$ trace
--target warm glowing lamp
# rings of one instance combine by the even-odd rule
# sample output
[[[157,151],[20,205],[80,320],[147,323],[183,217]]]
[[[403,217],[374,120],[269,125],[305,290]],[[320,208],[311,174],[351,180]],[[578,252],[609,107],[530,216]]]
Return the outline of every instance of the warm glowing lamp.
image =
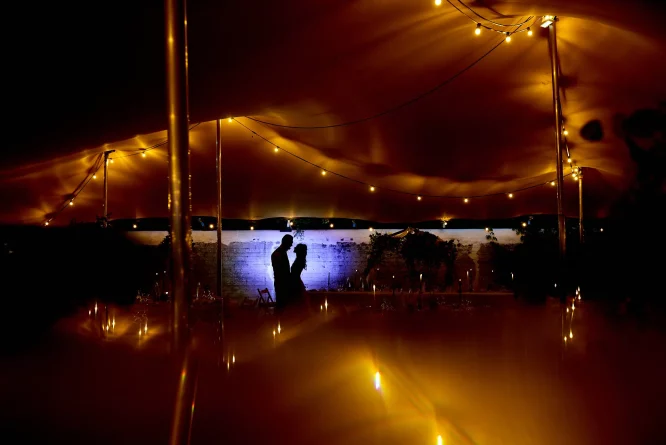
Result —
[[[440,6],[442,2],[442,0],[435,0],[434,2],[435,6]]]
[[[477,36],[481,34],[481,24],[479,23],[477,23],[475,31],[475,33]]]
[[[326,171],[324,170],[322,170],[321,173],[322,176],[325,176],[326,175]]]
[[[469,201],[469,199],[468,198],[464,198],[464,203],[468,203]]]
[[[279,151],[279,147],[275,146],[274,148],[274,152],[277,153]]]
[[[511,41],[511,34],[508,32],[506,32],[506,36],[505,41],[508,43],[512,42]]]
[[[528,36],[532,36],[533,34],[533,30],[532,32],[531,28],[528,27],[527,30],[527,34]]]
[[[418,201],[421,201],[422,199],[421,195],[420,197],[419,195],[417,198]]]
[[[375,187],[374,186],[370,186],[370,191],[373,192],[375,191]]]
[[[509,193],[508,196],[509,198],[513,198],[513,193]]]

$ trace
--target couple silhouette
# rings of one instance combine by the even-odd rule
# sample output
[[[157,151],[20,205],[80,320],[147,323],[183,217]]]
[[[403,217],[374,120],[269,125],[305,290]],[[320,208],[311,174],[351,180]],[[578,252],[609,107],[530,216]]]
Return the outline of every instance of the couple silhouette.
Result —
[[[301,273],[307,266],[306,262],[307,248],[306,244],[298,244],[294,249],[296,258],[290,268],[287,252],[291,249],[293,242],[293,237],[287,234],[282,239],[281,245],[272,253],[271,259],[274,275],[274,279],[276,302],[276,309],[282,309],[290,304],[306,302],[306,292],[304,284],[301,278]]]

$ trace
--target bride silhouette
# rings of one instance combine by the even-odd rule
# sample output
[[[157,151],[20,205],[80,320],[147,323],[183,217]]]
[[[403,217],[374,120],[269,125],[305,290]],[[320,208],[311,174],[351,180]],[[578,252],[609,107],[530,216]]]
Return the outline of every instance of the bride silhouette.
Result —
[[[304,269],[307,269],[306,256],[307,258],[307,246],[304,244],[298,244],[294,249],[294,253],[297,255],[291,267],[292,294],[294,302],[298,304],[308,303],[307,299],[306,288],[301,278],[301,274]]]

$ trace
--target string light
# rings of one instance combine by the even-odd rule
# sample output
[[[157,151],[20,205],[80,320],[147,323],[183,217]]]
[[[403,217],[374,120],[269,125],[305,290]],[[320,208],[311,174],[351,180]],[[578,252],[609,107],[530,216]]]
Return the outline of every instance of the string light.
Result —
[[[522,224],[522,227],[526,227],[527,225],[526,221],[525,223],[524,221]]]
[[[476,24],[475,35],[477,35],[477,36],[481,34],[481,24],[479,23]]]
[[[69,206],[73,206],[74,205],[73,198],[71,201],[70,199]]]
[[[254,226],[250,226],[250,230],[254,230]]]
[[[564,129],[563,128],[563,132],[564,136],[568,136],[569,133],[568,130]]]
[[[209,224],[209,228],[212,229],[214,229],[215,225],[214,227],[214,224],[210,223],[212,224]]]
[[[509,199],[513,198],[514,194],[513,196],[513,193],[509,193],[508,196],[508,198],[511,198]]]
[[[369,192],[373,192],[375,191],[375,187],[374,186],[370,186],[369,190],[371,191]]]
[[[369,227],[369,231],[373,231],[374,230],[373,227]],[[602,230],[603,232],[603,229]]]
[[[334,228],[334,224],[332,222],[330,225],[330,228]]]
[[[569,156],[567,160],[568,163],[572,163],[572,160]]]
[[[533,34],[533,32],[529,26],[527,29],[527,35],[531,37]]]
[[[112,158],[109,159],[109,160],[112,165],[114,163],[114,159]]]
[[[511,34],[508,32],[504,33],[506,34],[505,41],[508,43],[512,42],[511,41]]]
[[[146,158],[146,152],[144,149],[141,154],[142,157],[145,158]]]
[[[44,225],[47,226],[49,225],[49,221],[46,221]]]
[[[276,154],[279,150],[279,147],[277,146],[274,147],[274,151]]]
[[[133,224],[132,228],[133,226],[133,229],[135,229],[137,228],[137,224]]]
[[[435,6],[440,6],[442,4],[442,0],[435,0],[434,2]]]
[[[94,173],[92,178],[94,179],[97,179],[97,175],[95,174]]]
[[[322,170],[321,173],[322,176],[325,176],[326,174],[326,170]]]
[[[550,184],[551,186],[555,186],[556,185],[555,181],[551,181]]]
[[[422,200],[422,197],[421,196],[417,196],[417,200],[420,201]]]
[[[469,201],[469,199],[468,198],[464,198],[464,203],[468,203]]]
[[[234,120],[232,119],[234,118],[230,117],[227,119],[228,123],[230,123]]]

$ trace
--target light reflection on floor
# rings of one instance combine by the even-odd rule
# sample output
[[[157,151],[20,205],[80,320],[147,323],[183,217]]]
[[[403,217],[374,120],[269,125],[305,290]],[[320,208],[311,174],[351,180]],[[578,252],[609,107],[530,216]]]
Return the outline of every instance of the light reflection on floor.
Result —
[[[351,444],[415,444],[476,445],[660,443],[666,391],[660,381],[666,370],[663,333],[637,327],[629,320],[609,319],[592,304],[570,300],[565,307],[554,301],[534,308],[511,301],[492,307],[444,307],[436,311],[379,313],[369,310],[316,303],[314,313],[294,312],[277,317],[252,311],[234,311],[225,322],[223,349],[216,341],[215,315],[208,309],[193,311],[192,339],[201,360],[192,443]],[[50,342],[27,355],[5,359],[1,372],[3,391],[3,425],[26,441],[80,438],[85,443],[166,443],[178,373],[168,356],[168,305],[128,308],[109,308],[109,331],[106,326],[106,307],[89,308],[59,324]]]

